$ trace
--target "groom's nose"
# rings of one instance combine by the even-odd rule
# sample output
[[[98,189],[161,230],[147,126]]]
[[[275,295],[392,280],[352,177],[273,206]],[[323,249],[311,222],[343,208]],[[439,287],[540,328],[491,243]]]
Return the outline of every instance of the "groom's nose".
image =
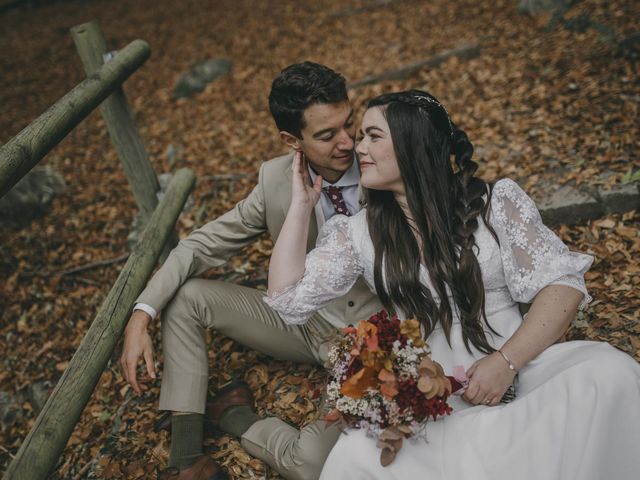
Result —
[[[354,149],[354,140],[347,130],[342,130],[339,134],[338,142],[337,145],[338,149],[343,150],[348,150],[350,151]]]

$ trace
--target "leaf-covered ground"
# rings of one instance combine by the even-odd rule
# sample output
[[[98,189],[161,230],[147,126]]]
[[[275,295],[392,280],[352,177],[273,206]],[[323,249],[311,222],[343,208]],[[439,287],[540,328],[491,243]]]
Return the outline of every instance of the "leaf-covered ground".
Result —
[[[98,18],[112,48],[121,48],[138,37],[152,45],[152,58],[126,83],[125,90],[156,172],[167,172],[188,165],[200,177],[194,193],[195,206],[178,221],[181,235],[228,209],[252,189],[260,162],[283,152],[266,105],[271,79],[287,64],[309,59],[332,66],[352,81],[427,58],[464,43],[478,43],[482,54],[468,61],[452,58],[437,68],[422,70],[403,80],[389,81],[352,90],[351,95],[359,114],[365,100],[381,92],[415,87],[426,89],[438,96],[475,143],[483,177],[492,180],[509,175],[538,198],[552,185],[575,183],[610,186],[621,183],[640,167],[638,155],[640,86],[636,61],[595,29],[548,27],[551,15],[527,16],[517,12],[518,1],[370,0],[267,1],[79,0],[35,3],[30,7],[11,9],[0,15],[0,142],[6,142],[84,77],[68,30],[71,26]],[[0,239],[0,390],[11,402],[0,432],[0,471],[4,470],[35,420],[34,404],[27,393],[35,383],[58,380],[119,272],[122,262],[69,275],[59,274],[76,266],[127,254],[126,238],[136,207],[101,118],[96,111],[43,160],[62,174],[68,186],[46,215],[24,224],[2,225]],[[154,382],[142,397],[134,397],[113,362],[101,378],[52,478],[149,478],[155,466],[165,467],[168,456],[168,436],[152,432],[159,385]],[[596,256],[586,281],[595,301],[571,326],[567,338],[606,340],[640,360],[639,292],[640,212],[630,212],[575,226],[555,229],[572,248]],[[324,374],[317,368],[270,360],[211,333],[211,390],[239,374],[253,386],[259,412],[302,424],[314,418]],[[564,17],[612,27],[620,39],[637,29],[640,6],[635,0],[579,1]],[[234,69],[193,99],[172,99],[173,88],[182,73],[197,61],[216,57],[232,59]],[[263,287],[271,242],[265,238],[211,275]],[[237,442],[225,436],[209,445],[234,478],[278,478],[263,463],[246,455]],[[158,326],[153,329],[159,349]]]

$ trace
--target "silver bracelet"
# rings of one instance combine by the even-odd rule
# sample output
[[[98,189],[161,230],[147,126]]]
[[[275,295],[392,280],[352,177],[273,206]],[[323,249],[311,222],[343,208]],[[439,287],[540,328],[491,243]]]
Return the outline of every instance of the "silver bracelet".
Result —
[[[507,356],[502,350],[497,350],[508,364],[510,370],[515,371],[513,372],[518,373],[518,371],[515,366]]]

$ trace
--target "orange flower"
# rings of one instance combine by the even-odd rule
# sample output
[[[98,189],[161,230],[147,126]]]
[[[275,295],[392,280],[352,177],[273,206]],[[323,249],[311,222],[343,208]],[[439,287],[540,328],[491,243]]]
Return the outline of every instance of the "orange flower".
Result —
[[[376,351],[371,351],[365,348],[361,353],[360,357],[363,364],[364,365],[378,371],[382,368],[385,360],[385,353],[378,350]]]
[[[379,347],[378,343],[378,339],[377,335],[372,335],[368,337],[367,336],[366,343],[367,348],[370,352],[374,352],[378,351]]]
[[[343,328],[342,331],[343,335],[347,335],[356,333],[356,328],[351,325],[348,326]]]
[[[360,321],[357,326],[357,336],[368,343],[370,338],[375,338],[375,348],[377,348],[377,327],[371,323],[367,321]]]
[[[393,372],[386,369],[382,369],[378,375],[378,379],[382,382],[380,388],[380,392],[389,400],[398,395],[398,384],[397,379]]]
[[[344,382],[340,390],[342,394],[357,399],[363,397],[367,390],[367,389],[377,387],[376,371],[371,368],[365,366]]]
[[[411,340],[415,346],[420,347],[424,345],[424,341],[421,334],[419,321],[415,319],[408,319],[403,322],[400,326],[400,332]]]

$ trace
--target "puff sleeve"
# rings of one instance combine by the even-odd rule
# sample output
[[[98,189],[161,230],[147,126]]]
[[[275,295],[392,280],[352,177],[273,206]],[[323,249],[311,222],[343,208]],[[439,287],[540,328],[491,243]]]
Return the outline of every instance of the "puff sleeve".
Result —
[[[530,303],[540,290],[549,285],[566,285],[574,288],[584,295],[579,308],[583,309],[591,300],[585,286],[584,275],[594,261],[592,256],[569,251],[568,247],[548,228],[544,224],[533,200],[513,180],[503,179],[495,184],[491,199],[491,208],[489,220],[498,237],[502,262],[507,286],[514,300],[524,303]]]
[[[351,234],[350,217],[336,215],[326,222],[319,233],[315,249],[308,253],[305,262],[305,270],[302,278],[295,284],[279,292],[272,293],[265,297],[264,301],[272,308],[278,312],[283,320],[290,324],[304,324],[309,317],[335,299],[344,295],[352,288],[358,278],[364,272],[359,253],[354,247]]]

